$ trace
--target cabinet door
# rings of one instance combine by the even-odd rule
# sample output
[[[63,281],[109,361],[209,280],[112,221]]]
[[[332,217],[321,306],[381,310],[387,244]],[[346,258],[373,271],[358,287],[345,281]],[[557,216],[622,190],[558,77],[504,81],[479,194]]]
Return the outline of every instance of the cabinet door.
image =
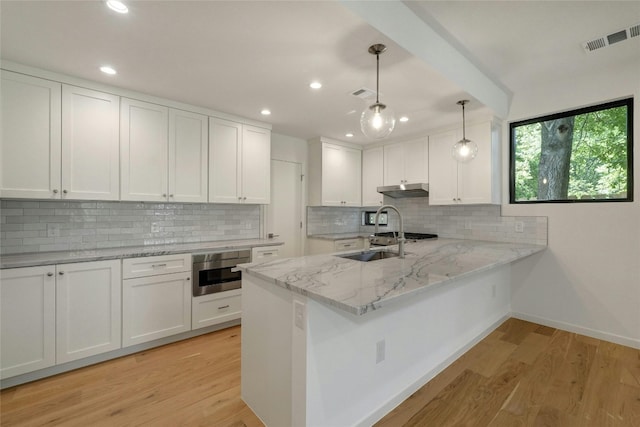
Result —
[[[457,204],[457,181],[458,183],[457,162],[451,157],[451,150],[456,140],[456,131],[452,131],[434,135],[429,137],[429,205],[442,205]]]
[[[56,360],[59,364],[121,348],[121,264],[119,260],[106,261],[88,262],[61,265],[57,265],[56,308]]]
[[[169,171],[169,201],[184,202],[206,202],[208,195],[207,189],[208,179],[208,118],[204,115],[172,109],[169,112]]]
[[[168,188],[168,108],[158,105],[130,99],[121,98],[121,120],[120,124],[121,146],[121,200],[149,201],[167,201]]]
[[[87,89],[64,85],[62,89],[62,197],[69,199],[100,200],[119,200],[119,97]]]
[[[407,183],[429,183],[428,166],[428,141],[426,137],[424,139],[403,143],[404,173],[404,178]]]
[[[209,202],[230,203],[241,203],[240,186],[241,179],[239,166],[242,132],[242,125],[238,123],[214,118],[209,118]]]
[[[48,199],[60,197],[61,180],[61,87],[59,83],[9,72],[2,71],[2,92],[1,96],[2,132],[0,144],[0,197],[17,198],[31,198]]]
[[[134,345],[162,338],[191,330],[191,272],[187,273],[178,273],[123,280],[123,347]]]
[[[270,204],[271,137],[270,131],[262,128],[244,125],[243,128],[242,138],[241,177],[242,199],[244,203],[265,204]]]
[[[0,270],[0,378],[7,378],[55,365],[55,296],[55,266],[23,268]]]
[[[340,183],[343,193],[344,206],[348,206],[357,207],[361,206],[362,202],[361,191],[362,193],[362,175],[361,171],[362,159],[362,154],[361,150],[343,147],[343,167],[341,176],[343,181]]]
[[[467,138],[475,142],[478,146],[478,152],[475,158],[471,161],[467,163],[462,163],[458,165],[458,195],[460,203],[465,204],[492,204],[492,162],[491,122],[486,122],[467,126],[465,130]]]
[[[384,186],[393,185],[399,185],[403,183],[405,178],[404,173],[404,150],[401,144],[392,144],[384,147]]]
[[[322,206],[344,206],[344,186],[347,175],[345,170],[347,166],[344,153],[343,147],[337,145],[327,144],[323,144],[322,147]]]
[[[377,187],[384,185],[384,177],[383,148],[379,147],[374,149],[364,150],[362,154],[362,206],[380,206],[383,202],[383,195],[377,192]]]

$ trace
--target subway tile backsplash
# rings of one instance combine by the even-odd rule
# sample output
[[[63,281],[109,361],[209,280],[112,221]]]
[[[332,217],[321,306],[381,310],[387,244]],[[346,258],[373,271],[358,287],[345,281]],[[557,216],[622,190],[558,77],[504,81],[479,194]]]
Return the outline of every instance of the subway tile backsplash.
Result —
[[[260,238],[260,205],[159,203],[141,202],[51,201],[26,201],[3,199],[0,203],[0,254],[8,254],[65,250],[87,250],[119,247],[229,240]]]
[[[429,206],[427,198],[392,199],[385,197],[385,203],[394,205],[402,212],[405,231],[438,234],[440,237],[547,245],[547,217],[511,217],[501,216],[501,205],[469,205]],[[369,234],[374,232],[374,226],[362,226],[361,212],[367,210],[375,210],[375,208],[348,209],[342,208],[308,207],[308,234],[349,233],[359,232]],[[381,231],[396,231],[400,229],[397,214],[389,209],[389,223],[387,227],[381,227]],[[331,224],[341,224],[335,229],[340,231],[331,231]],[[516,223],[521,223],[522,231],[516,231]]]

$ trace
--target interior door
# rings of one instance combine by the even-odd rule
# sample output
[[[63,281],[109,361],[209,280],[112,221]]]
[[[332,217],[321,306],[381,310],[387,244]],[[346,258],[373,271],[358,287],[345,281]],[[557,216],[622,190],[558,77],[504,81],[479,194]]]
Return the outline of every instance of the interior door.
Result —
[[[272,233],[285,243],[280,249],[280,257],[296,257],[302,255],[302,231],[301,227],[302,215],[302,167],[300,163],[277,160],[271,160],[271,203],[267,208],[267,233]]]

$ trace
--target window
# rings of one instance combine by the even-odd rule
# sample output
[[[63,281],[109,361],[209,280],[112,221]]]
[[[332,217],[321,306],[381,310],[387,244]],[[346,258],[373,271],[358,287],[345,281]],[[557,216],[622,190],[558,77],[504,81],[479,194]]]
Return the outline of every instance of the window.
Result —
[[[633,201],[633,98],[603,104],[517,122],[510,123],[510,203]]]

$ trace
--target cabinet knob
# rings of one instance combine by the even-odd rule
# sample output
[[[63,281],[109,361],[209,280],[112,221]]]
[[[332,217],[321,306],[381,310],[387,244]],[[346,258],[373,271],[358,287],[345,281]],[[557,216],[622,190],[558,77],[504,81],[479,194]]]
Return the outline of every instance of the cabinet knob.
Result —
[[[48,272],[47,275],[48,277],[52,277],[53,275],[53,273],[52,272]]]
[[[68,192],[65,188],[63,191],[63,194],[67,194]]]
[[[173,194],[169,194],[169,197],[172,198],[175,196]]]
[[[58,189],[53,189],[53,193],[56,194],[58,193]]]
[[[247,198],[248,197],[243,197],[243,200],[246,200]]]
[[[190,277],[187,277],[186,280],[189,281],[190,281]]]
[[[238,197],[238,200],[242,200],[242,197]]]
[[[61,271],[58,273],[60,276],[64,275],[64,273],[65,272]]]
[[[168,194],[164,193],[163,192],[162,197],[166,198],[168,196],[166,195]]]

